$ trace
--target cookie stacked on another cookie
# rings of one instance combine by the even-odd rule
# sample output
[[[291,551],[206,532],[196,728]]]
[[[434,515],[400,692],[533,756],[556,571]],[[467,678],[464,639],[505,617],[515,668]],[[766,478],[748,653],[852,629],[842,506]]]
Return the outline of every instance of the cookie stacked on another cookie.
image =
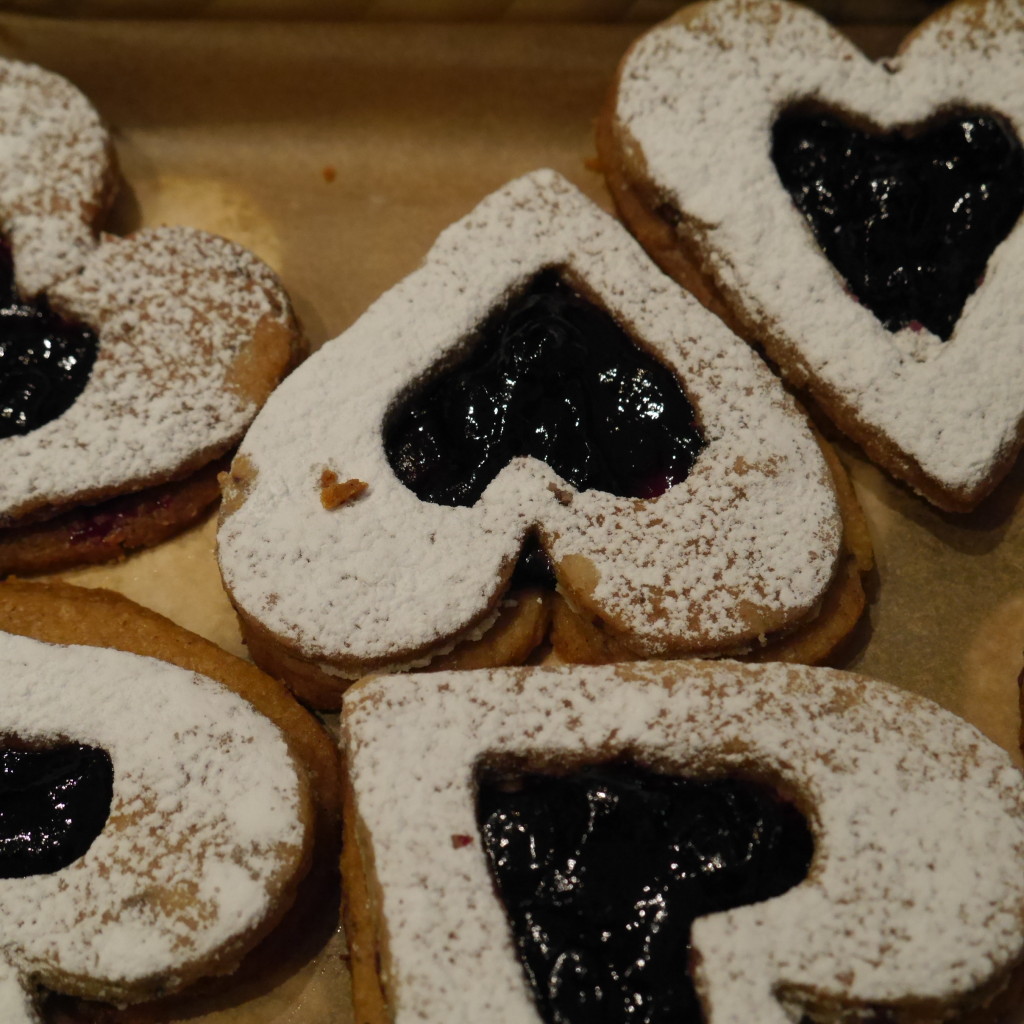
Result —
[[[0,321],[0,453],[5,469],[0,489],[0,574],[35,572],[118,557],[126,551],[156,542],[199,517],[218,497],[216,475],[266,396],[301,356],[304,346],[286,295],[271,270],[240,245],[185,227],[144,230],[124,239],[97,235],[116,181],[109,138],[88,101],[64,79],[31,65],[5,60],[0,65]]]
[[[621,227],[555,173],[542,171],[510,183],[441,235],[423,267],[382,297],[347,333],[324,347],[277,391],[251,428],[228,477],[217,547],[221,570],[253,657],[317,706],[336,707],[346,685],[365,672],[427,665],[469,667],[522,661],[548,632],[548,608],[554,603],[554,647],[564,658],[594,660],[754,651],[799,636],[788,654],[797,660],[824,656],[852,627],[864,604],[858,575],[870,556],[850,493],[845,528],[829,462],[797,407],[748,348],[655,268]]]
[[[967,723],[922,697],[848,673],[788,665],[745,666],[723,661],[447,673],[366,680],[347,695],[342,720],[346,781],[344,876],[357,1017],[373,1024],[449,1020],[530,1021],[643,1020],[781,1024],[793,1020],[996,1021],[1019,1001],[1024,970],[1024,780],[1007,755]],[[403,771],[395,771],[394,751],[403,752]]]
[[[4,1021],[35,1021],[36,989],[122,1004],[168,996],[202,979],[231,973],[281,923],[298,897],[293,935],[309,931],[337,856],[339,801],[336,749],[327,733],[280,685],[250,665],[117,594],[63,584],[0,583],[0,658],[5,664],[1,751],[5,781],[0,818],[0,896],[4,935],[0,972],[0,1006],[21,1006]]]
[[[1024,16],[1016,0],[958,0],[912,31],[895,58],[873,64],[823,18],[787,0],[710,0],[690,5],[640,38],[624,58],[597,136],[601,160],[620,213],[657,262],[745,335],[760,344],[789,380],[807,391],[828,416],[884,468],[944,510],[963,511],[974,507],[1007,473],[1024,441],[1021,271],[1024,267],[1024,96],[1018,72],[1024,59]]]

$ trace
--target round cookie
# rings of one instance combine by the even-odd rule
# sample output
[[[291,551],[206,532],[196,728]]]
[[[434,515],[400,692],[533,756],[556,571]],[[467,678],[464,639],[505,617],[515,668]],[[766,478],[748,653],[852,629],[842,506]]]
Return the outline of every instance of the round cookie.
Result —
[[[361,681],[347,696],[341,723],[346,776],[345,903],[357,1017],[373,1024],[449,1020],[538,1021],[548,995],[596,976],[600,965],[578,957],[579,946],[557,944],[549,955],[574,969],[531,985],[515,953],[524,946],[505,917],[513,914],[501,870],[486,854],[494,820],[481,805],[496,779],[500,801],[512,801],[538,777],[567,782],[596,767],[629,765],[663,780],[687,779],[712,793],[694,805],[699,819],[721,821],[713,804],[732,781],[769,790],[784,817],[800,812],[814,844],[799,873],[769,898],[700,911],[690,932],[690,971],[705,1021],[780,1024],[791,1020],[992,1021],[1019,995],[1024,946],[1024,780],[1007,755],[964,721],[919,696],[848,673],[786,665],[746,666],[722,661],[446,673]],[[586,846],[550,887],[551,900],[531,903],[534,925],[542,936],[560,936],[559,921],[575,914],[593,887],[599,908],[587,921],[582,946],[612,951],[594,937],[616,932],[621,895],[634,880],[628,835],[618,837],[608,893]],[[725,831],[698,828],[674,850],[671,863],[704,863],[704,887],[713,891],[715,871],[730,873],[732,889],[742,884],[735,857],[755,856],[728,812]],[[499,857],[528,853],[536,836],[538,864],[526,857],[507,864],[520,878],[565,864],[547,860],[543,842],[577,812],[568,804],[548,830],[514,817]],[[644,907],[668,930],[680,905],[664,901],[660,887],[634,887]],[[591,795],[589,821],[614,813],[605,788]],[[665,951],[676,974],[687,949]],[[641,913],[626,916],[627,930],[646,927]],[[394,770],[393,750],[403,750],[403,771]],[[633,975],[643,988],[644,964]]]
[[[217,460],[232,450],[266,396],[300,357],[304,346],[287,298],[274,274],[251,253],[225,239],[184,228],[145,230],[123,239],[97,235],[115,180],[109,138],[86,99],[64,80],[32,65],[0,61],[0,304],[4,309],[4,343],[0,351],[0,453],[7,468],[0,490],[0,575],[46,571],[74,564],[109,559],[157,541],[197,519],[216,499]]]
[[[152,659],[180,667],[184,672],[215,680],[275,724],[313,805],[305,811],[305,859],[302,872],[293,880],[290,893],[273,912],[278,922],[267,940],[235,944],[220,973],[234,969],[240,985],[298,963],[311,932],[321,929],[325,896],[336,888],[340,801],[336,744],[314,717],[298,705],[279,683],[213,644],[114,592],[59,584],[7,580],[0,584],[0,638],[13,633],[55,644],[74,644],[113,648],[145,657],[144,666]],[[93,1019],[88,1005],[65,1006],[68,1019]],[[224,982],[189,986],[189,993],[208,994],[224,988]],[[87,992],[75,987],[71,992],[90,998],[110,998],[92,986]],[[179,1011],[187,1016],[193,1003],[181,1002]],[[155,990],[143,998],[166,994]]]
[[[319,706],[336,706],[345,687],[364,672],[421,667],[458,654],[465,641],[486,643],[493,623],[506,619],[517,559],[533,545],[547,554],[566,620],[582,624],[558,653],[586,661],[610,639],[617,658],[744,652],[787,635],[815,618],[834,585],[847,595],[841,637],[864,607],[858,571],[848,574],[850,555],[828,461],[795,405],[750,350],[653,267],[621,227],[553,172],[540,171],[507,185],[442,234],[423,267],[382,297],[347,333],[325,347],[271,399],[247,435],[226,482],[217,549],[222,575],[254,657]],[[502,337],[544,376],[545,331],[557,335],[571,316],[602,319],[627,336],[621,346],[650,361],[635,372],[612,365],[602,372],[623,391],[662,388],[655,406],[689,402],[682,421],[700,432],[699,450],[685,474],[670,463],[647,468],[659,486],[645,496],[604,483],[569,482],[577,468],[526,449],[486,456],[486,465],[459,453],[439,459],[447,497],[420,496],[405,454],[428,434],[415,423],[419,408],[460,408],[456,394],[413,402],[420,389],[447,388],[448,376],[478,357],[488,324],[549,308],[556,310],[549,325]],[[515,631],[514,655],[521,659],[546,630],[543,608],[532,601],[515,605],[533,624]],[[619,467],[646,445],[613,423],[617,457],[604,459]],[[486,430],[474,415],[455,420],[455,438]],[[470,385],[457,378],[454,392],[485,386],[486,361]],[[467,466],[467,479],[444,482],[452,465]],[[597,349],[592,333],[581,332],[580,348]],[[589,367],[572,365],[571,380],[582,380]],[[575,442],[585,428],[564,429]],[[519,423],[519,413],[498,417]]]
[[[742,334],[761,345],[791,383],[808,390],[817,405],[877,463],[942,509],[965,512],[982,500],[1009,470],[1024,440],[1024,405],[1010,381],[1021,376],[1019,275],[1024,259],[1024,222],[1019,215],[1024,110],[1015,75],[1024,56],[1024,17],[1014,0],[961,0],[939,11],[910,34],[896,57],[874,64],[817,14],[785,0],[712,0],[690,5],[640,38],[624,57],[597,132],[600,158],[620,214],[658,263]],[[911,210],[939,236],[905,265],[875,269],[876,249],[893,250],[887,231],[913,240],[924,228],[908,224]],[[840,188],[859,198],[861,206],[833,222],[812,209],[819,196],[841,200]],[[973,175],[944,209],[947,167]],[[997,166],[978,157],[987,133],[1005,156]],[[824,134],[843,140],[843,157],[829,156]],[[893,292],[909,311],[897,317],[886,312]],[[948,315],[936,312],[954,292],[959,296]],[[782,174],[810,174],[787,189]],[[907,166],[906,181],[898,177],[892,153]],[[982,270],[962,255],[977,247]],[[849,154],[867,152],[863,173]],[[944,158],[947,135],[960,147]],[[845,237],[855,258],[836,251]],[[920,263],[936,277],[915,278]],[[1006,214],[989,213],[1006,196]],[[985,228],[969,238],[972,220]],[[884,302],[871,290],[885,284]]]
[[[231,971],[247,951],[281,919],[308,867],[312,838],[312,808],[305,777],[277,729],[246,702],[214,682],[177,667],[113,650],[49,645],[5,633],[0,638],[5,695],[2,727],[6,774],[12,774],[11,758],[30,758],[42,751],[66,752],[72,743],[107,758],[106,809],[90,827],[84,854],[70,849],[56,868],[29,859],[22,851],[27,833],[32,847],[64,843],[65,831],[85,827],[78,803],[102,803],[103,780],[74,772],[53,797],[62,811],[56,829],[44,818],[30,828],[15,813],[19,790],[6,794],[0,901],[3,906],[3,967],[0,983],[8,997],[21,989],[30,1001],[9,1020],[14,1024],[39,1020],[29,1005],[36,987],[114,1002],[140,1001],[172,992],[199,978]],[[33,796],[36,811],[46,804]]]

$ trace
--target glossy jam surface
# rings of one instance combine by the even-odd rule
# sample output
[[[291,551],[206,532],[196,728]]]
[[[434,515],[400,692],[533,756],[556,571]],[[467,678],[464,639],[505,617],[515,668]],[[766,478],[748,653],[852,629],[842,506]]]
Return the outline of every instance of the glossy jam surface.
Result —
[[[1024,151],[1019,140],[999,118],[979,111],[952,112],[909,132],[871,133],[852,126],[828,113],[785,112],[774,125],[772,157],[781,180],[810,224],[819,245],[848,284],[850,291],[891,331],[924,327],[948,341],[965,303],[982,279],[989,256],[1015,225],[1024,207]]]
[[[410,395],[390,419],[384,438],[389,461],[398,478],[426,502],[471,506],[503,467],[515,456],[530,456],[544,461],[577,490],[596,489],[626,497],[653,498],[685,478],[704,443],[691,406],[677,380],[661,363],[639,349],[610,315],[569,288],[554,271],[546,271],[484,323],[466,358]]]
[[[85,853],[102,830],[108,818],[112,798],[113,770],[109,756],[104,750],[75,744],[65,744],[45,749],[26,749],[20,745],[4,744],[0,746],[0,878],[18,878],[55,872],[71,864]]]
[[[649,1024],[693,1024],[703,1020],[687,966],[691,924],[698,916],[755,902],[783,893],[807,876],[814,844],[801,813],[763,786],[740,780],[699,781],[656,774],[629,764],[588,768],[568,776],[523,775],[512,780],[481,775],[478,802],[478,820],[485,847],[532,990],[544,1019],[552,1024],[593,1022]]]
[[[98,338],[86,327],[70,323],[52,312],[44,298],[31,302],[20,301],[15,287],[13,262],[9,246],[0,242],[0,438],[26,434],[58,417],[72,405],[86,385],[96,356]]]

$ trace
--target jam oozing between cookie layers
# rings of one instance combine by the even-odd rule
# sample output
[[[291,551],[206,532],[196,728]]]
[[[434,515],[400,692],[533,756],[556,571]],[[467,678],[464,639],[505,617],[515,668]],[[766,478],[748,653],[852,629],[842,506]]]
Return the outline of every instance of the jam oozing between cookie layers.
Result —
[[[0,878],[18,878],[55,872],[70,865],[87,851],[106,823],[112,801],[113,770],[110,757],[104,750],[78,744],[66,744],[40,749],[8,743],[0,745]]]
[[[481,773],[477,812],[483,841],[526,973],[542,1016],[551,1024],[698,1024],[703,1018],[687,967],[691,923],[699,916],[757,902],[787,891],[806,877],[813,853],[813,840],[801,813],[763,785],[735,779],[701,781],[657,774],[628,763],[586,768],[566,777],[528,774],[513,778]]]
[[[794,109],[781,114],[773,129],[772,157],[782,182],[811,225],[816,240],[858,300],[870,309],[889,331],[925,327],[944,341],[949,339],[965,303],[982,279],[989,256],[1014,226],[1024,209],[1024,148],[1002,119],[982,111],[952,111],[910,131],[866,132],[831,114]]]
[[[96,356],[98,338],[89,328],[69,322],[51,311],[45,297],[28,303],[19,298],[15,284],[13,258],[9,245],[0,241],[0,438],[26,434],[58,417],[72,405],[86,385]]]
[[[503,467],[516,455],[541,459],[579,491],[592,488],[626,497],[651,498],[686,478],[704,443],[693,409],[672,372],[637,346],[608,313],[578,294],[551,269],[536,276],[526,289],[485,321],[465,358],[412,393],[393,414],[385,430],[385,449],[394,472],[420,499],[440,504],[471,506]]]

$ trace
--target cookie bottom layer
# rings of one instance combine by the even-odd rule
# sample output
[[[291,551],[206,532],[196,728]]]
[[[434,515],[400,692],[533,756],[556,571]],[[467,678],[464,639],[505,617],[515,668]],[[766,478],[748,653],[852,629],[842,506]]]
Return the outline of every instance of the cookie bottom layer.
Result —
[[[507,593],[500,603],[492,622],[482,633],[472,627],[459,637],[421,655],[412,663],[391,663],[379,666],[368,666],[347,675],[325,663],[303,658],[278,641],[273,634],[239,611],[239,620],[243,638],[254,661],[270,674],[284,681],[301,700],[320,710],[339,710],[344,690],[363,675],[400,671],[415,667],[421,670],[488,668],[525,663],[543,643],[548,634],[555,597],[549,592],[532,589]]]
[[[643,659],[644,653],[631,649],[627,639],[611,633],[578,611],[564,594],[534,589],[505,593],[493,615],[431,649],[382,663],[352,666],[307,656],[237,608],[242,635],[254,661],[269,674],[284,681],[301,700],[320,710],[338,710],[345,690],[357,679],[365,675],[415,670],[479,669],[535,663],[548,656],[565,663],[600,664]],[[843,551],[831,584],[813,613],[784,632],[759,637],[757,643],[728,648],[679,652],[677,656],[726,656],[752,661],[780,661],[803,664],[822,664],[853,630],[867,603],[863,581],[875,564],[868,526],[846,472],[833,448],[819,436],[819,444],[830,470],[843,524]]]
[[[183,480],[164,483],[92,505],[77,507],[44,521],[0,529],[0,576],[58,571],[76,566],[117,560],[136,550],[156,545],[198,521],[219,499],[218,475],[227,469],[230,459],[226,457],[210,463]]]

